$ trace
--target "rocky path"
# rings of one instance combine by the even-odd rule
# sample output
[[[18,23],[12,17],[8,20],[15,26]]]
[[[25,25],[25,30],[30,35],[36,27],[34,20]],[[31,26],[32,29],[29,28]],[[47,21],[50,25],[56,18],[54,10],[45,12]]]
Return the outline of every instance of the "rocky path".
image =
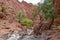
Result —
[[[30,34],[32,30],[28,30],[28,34],[23,36],[19,35],[20,34],[16,32],[11,35],[12,36],[7,39],[8,40],[60,40],[60,30],[56,29],[57,30],[49,30],[43,33],[41,34],[43,35],[34,36],[36,35],[30,35]]]
[[[27,32],[24,32],[24,31],[19,31],[20,30],[20,28],[17,28],[18,27],[18,24],[14,22],[14,23],[8,23],[7,21],[3,20],[0,21],[0,40],[60,40],[60,26],[58,26],[56,27],[54,26],[51,30],[48,30],[46,32],[42,33],[42,35],[35,36],[35,35],[30,35],[33,30],[30,29],[28,29]],[[12,26],[13,26],[13,27]],[[16,26],[17,26],[17,27]],[[55,28],[54,27],[55,27]]]

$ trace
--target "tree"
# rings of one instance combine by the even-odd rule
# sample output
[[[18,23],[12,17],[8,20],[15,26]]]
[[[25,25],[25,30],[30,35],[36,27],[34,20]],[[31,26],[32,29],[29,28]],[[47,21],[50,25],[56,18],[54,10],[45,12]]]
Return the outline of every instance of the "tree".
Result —
[[[39,25],[39,27],[34,29],[34,32],[37,36],[40,32],[38,31],[42,30],[44,30],[40,28],[45,24],[43,22],[44,20],[42,20],[44,16],[44,19],[46,19],[46,22],[48,20],[50,22],[46,25],[47,30],[48,29],[51,29],[52,24],[53,26],[54,20],[56,17],[57,17],[55,13],[53,4],[53,0],[45,0],[44,3],[40,4],[41,3],[38,3],[37,8],[36,10],[38,10],[34,12],[40,13],[38,12],[43,12],[42,13],[42,15],[38,14],[39,15],[40,15],[40,20]],[[49,20],[47,19],[49,19],[51,20]],[[41,10],[42,11],[40,11],[40,10]],[[48,24],[49,24],[49,25],[48,26]],[[36,29],[38,30],[35,30]],[[37,31],[37,32],[36,33],[36,31]]]
[[[54,20],[56,17],[55,10],[54,12],[53,0],[44,0],[46,1],[42,4],[37,4],[41,6],[40,7],[42,11],[42,13],[45,19],[50,19],[50,26],[49,24],[48,29],[50,29],[54,22]]]
[[[41,12],[40,6],[36,5],[32,10],[32,19],[34,19],[38,14],[39,16],[40,22],[39,20],[38,26],[34,27],[33,30],[33,34],[37,35],[40,34],[40,29],[42,25],[43,18]]]

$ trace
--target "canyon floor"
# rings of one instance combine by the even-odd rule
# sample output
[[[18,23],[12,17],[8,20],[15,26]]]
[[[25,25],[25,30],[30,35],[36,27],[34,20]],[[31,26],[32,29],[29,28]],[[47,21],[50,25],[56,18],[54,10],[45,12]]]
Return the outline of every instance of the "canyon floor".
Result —
[[[58,27],[54,25],[51,30],[48,30],[44,32],[40,35],[36,36],[37,35],[33,35],[30,33],[34,30],[30,29],[27,29],[27,32],[26,32],[22,30],[21,29],[21,28],[15,26],[18,26],[18,23],[12,22],[14,23],[10,23],[6,20],[0,20],[0,27],[1,25],[0,30],[0,40],[60,40],[60,26],[58,26]],[[12,26],[13,26],[13,27],[12,28]]]

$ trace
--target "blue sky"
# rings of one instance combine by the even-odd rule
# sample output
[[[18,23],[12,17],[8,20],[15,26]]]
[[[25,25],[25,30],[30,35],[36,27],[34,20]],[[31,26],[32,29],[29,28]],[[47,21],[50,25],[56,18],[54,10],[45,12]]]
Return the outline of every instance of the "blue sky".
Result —
[[[43,3],[44,0],[23,0],[25,1],[29,3],[37,4],[38,2]],[[18,0],[21,1],[22,1],[22,0]]]

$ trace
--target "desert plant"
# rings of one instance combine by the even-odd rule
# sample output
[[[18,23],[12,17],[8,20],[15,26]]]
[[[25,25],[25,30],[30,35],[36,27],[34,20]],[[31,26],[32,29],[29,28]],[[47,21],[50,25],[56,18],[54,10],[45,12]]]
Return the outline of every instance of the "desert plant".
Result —
[[[16,17],[20,20],[24,19],[25,18],[25,14],[23,12],[19,11],[17,12],[16,13]]]
[[[53,4],[53,0],[44,0],[46,1],[42,4],[38,4],[38,7],[39,5],[42,11],[42,13],[45,19],[51,19],[51,21],[48,29],[50,29],[53,23],[55,18],[57,17],[54,10]]]
[[[21,23],[26,26],[28,27],[32,26],[33,22],[31,19],[25,18],[21,20]]]
[[[56,17],[57,17],[55,13],[53,5],[53,1],[51,0],[45,0],[45,2],[41,4],[39,2],[37,5],[37,9],[35,9],[39,11],[37,13],[41,12],[39,15],[40,15],[40,19],[40,21],[38,27],[35,27],[33,33],[37,35],[41,33],[42,32],[38,32],[45,29],[44,28],[42,29],[40,28],[42,28],[44,24],[43,21],[45,21],[41,19],[46,19],[47,22],[47,20],[49,21],[45,28],[46,29],[47,27],[47,29],[51,29],[52,24],[53,26],[54,20]],[[42,14],[41,16],[40,14]],[[47,19],[51,19],[49,20]],[[35,10],[35,12],[36,12],[36,11]]]
[[[16,17],[18,18],[21,23],[22,24],[27,27],[31,26],[33,22],[31,19],[26,18],[25,14],[22,12],[20,11],[16,13]]]

